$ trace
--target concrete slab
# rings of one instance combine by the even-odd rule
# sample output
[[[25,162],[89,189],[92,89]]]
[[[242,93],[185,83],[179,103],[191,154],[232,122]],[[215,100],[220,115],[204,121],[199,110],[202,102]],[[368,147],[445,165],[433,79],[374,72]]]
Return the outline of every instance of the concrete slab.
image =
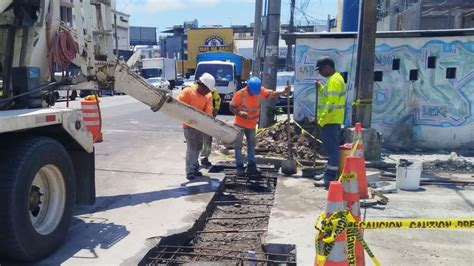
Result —
[[[404,230],[365,230],[365,238],[373,251],[382,263],[382,265],[473,265],[474,259],[474,230],[465,230],[439,229],[435,230],[421,229],[406,229]],[[411,218],[416,219],[439,218],[474,218],[474,187],[446,186],[423,186],[418,192],[412,192],[399,190],[397,194],[388,194],[390,201],[386,207],[367,208],[362,212],[367,220],[398,219]]]
[[[365,230],[365,238],[369,246],[383,265],[473,265],[474,257],[474,230],[428,230],[414,229],[412,230]],[[275,198],[275,203],[270,217],[268,234],[266,238],[267,243],[284,244],[296,244],[298,265],[312,265],[314,261],[314,240],[315,234],[314,223],[316,218],[325,207],[326,197],[326,192],[320,188],[314,188],[312,180],[297,178],[279,177]],[[379,205],[362,210],[365,220],[442,218],[472,218],[474,213],[474,187],[451,187],[424,186],[417,192],[400,191],[396,194],[387,194],[391,201],[385,206]],[[367,265],[373,265],[369,258],[366,254]]]
[[[294,244],[297,248],[297,261],[298,265],[313,265],[315,254],[314,241],[316,234],[314,227],[316,219],[325,208],[326,200],[326,191],[321,188],[314,187],[313,180],[309,179],[288,177],[279,177],[275,194],[275,199],[270,218],[267,236],[265,240],[267,244]]]

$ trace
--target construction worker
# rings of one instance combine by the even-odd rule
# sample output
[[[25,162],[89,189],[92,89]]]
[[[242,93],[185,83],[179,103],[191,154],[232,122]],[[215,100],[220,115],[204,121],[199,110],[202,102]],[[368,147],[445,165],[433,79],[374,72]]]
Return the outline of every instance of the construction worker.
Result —
[[[203,147],[201,151],[201,165],[207,167],[213,166],[212,165],[209,160],[209,157],[211,153],[212,147],[212,137],[206,134],[203,134]],[[212,101],[213,105],[213,109],[212,113],[213,117],[216,117],[220,108],[221,103],[221,99],[218,92],[216,88],[211,88]]]
[[[252,77],[247,82],[247,86],[235,93],[230,104],[230,111],[235,115],[234,120],[234,124],[242,129],[245,135],[247,143],[247,155],[248,159],[247,168],[247,175],[254,175],[259,174],[255,161],[255,145],[256,127],[260,114],[260,105],[261,99],[269,99],[278,97],[291,91],[291,87],[286,87],[284,91],[276,92],[262,87],[260,78]],[[235,147],[235,156],[238,176],[245,176],[245,171],[242,153],[242,147],[243,135],[240,134],[240,137],[236,140]]]
[[[179,100],[197,109],[206,113],[210,116],[213,116],[212,97],[210,94],[211,90],[215,85],[215,80],[213,76],[205,72],[192,86],[184,88],[178,97]],[[189,181],[203,175],[199,170],[199,154],[202,148],[203,142],[203,133],[183,123],[183,129],[187,147],[186,150],[186,177]]]
[[[315,186],[323,185],[327,188],[330,182],[336,179],[338,171],[339,159],[339,152],[340,132],[344,119],[345,98],[346,88],[344,80],[340,73],[336,72],[334,60],[328,57],[323,57],[317,60],[315,69],[321,75],[326,78],[326,85],[323,85],[320,81],[316,81],[315,85],[318,95],[316,123],[319,128],[320,135],[323,147],[328,157],[328,160],[324,174],[316,177],[317,180],[324,179],[324,184],[315,181]]]

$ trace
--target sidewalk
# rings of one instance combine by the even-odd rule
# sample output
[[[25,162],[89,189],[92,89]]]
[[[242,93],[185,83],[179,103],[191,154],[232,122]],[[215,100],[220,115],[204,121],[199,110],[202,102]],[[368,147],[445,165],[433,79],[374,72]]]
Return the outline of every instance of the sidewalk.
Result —
[[[471,265],[474,260],[474,230],[443,229],[436,230],[418,229],[411,229],[409,230],[365,230],[365,238],[369,246],[383,265]],[[314,224],[317,217],[325,208],[327,192],[320,188],[314,188],[312,180],[300,178],[286,177],[279,177],[275,198],[275,202],[270,218],[268,235],[266,239],[267,243],[296,244],[298,265],[312,265],[315,257],[314,242],[315,233]],[[400,191],[396,194],[387,194],[390,200],[386,206],[380,205],[369,208],[363,208],[362,213],[366,220],[398,219],[409,218],[419,219],[428,218],[465,218],[474,216],[474,187],[470,186],[463,187],[457,186],[423,186],[418,192]],[[373,265],[370,259],[366,254],[366,265]]]

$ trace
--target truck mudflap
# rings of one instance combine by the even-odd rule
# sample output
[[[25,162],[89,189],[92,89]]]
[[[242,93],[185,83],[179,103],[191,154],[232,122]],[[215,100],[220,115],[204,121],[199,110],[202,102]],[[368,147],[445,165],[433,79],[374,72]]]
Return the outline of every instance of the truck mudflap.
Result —
[[[209,116],[203,112],[197,110],[190,106],[179,101],[168,95],[166,91],[158,90],[152,85],[148,83],[140,76],[134,72],[123,62],[118,62],[115,68],[115,86],[128,95],[151,107],[152,111],[160,111],[166,115],[191,126],[199,130],[204,133],[216,138],[227,144],[233,144],[237,138],[238,134],[242,134],[241,130],[235,126],[226,123],[222,121]]]

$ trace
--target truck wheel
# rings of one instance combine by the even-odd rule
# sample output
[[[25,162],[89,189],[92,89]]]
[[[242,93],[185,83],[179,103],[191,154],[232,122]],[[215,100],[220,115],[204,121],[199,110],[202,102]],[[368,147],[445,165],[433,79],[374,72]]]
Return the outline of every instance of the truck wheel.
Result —
[[[0,258],[28,261],[34,261],[44,257],[54,251],[63,241],[67,234],[72,215],[75,198],[75,180],[72,162],[65,148],[58,142],[52,139],[44,137],[32,137],[22,141],[16,141],[15,145],[2,150],[0,158]]]

